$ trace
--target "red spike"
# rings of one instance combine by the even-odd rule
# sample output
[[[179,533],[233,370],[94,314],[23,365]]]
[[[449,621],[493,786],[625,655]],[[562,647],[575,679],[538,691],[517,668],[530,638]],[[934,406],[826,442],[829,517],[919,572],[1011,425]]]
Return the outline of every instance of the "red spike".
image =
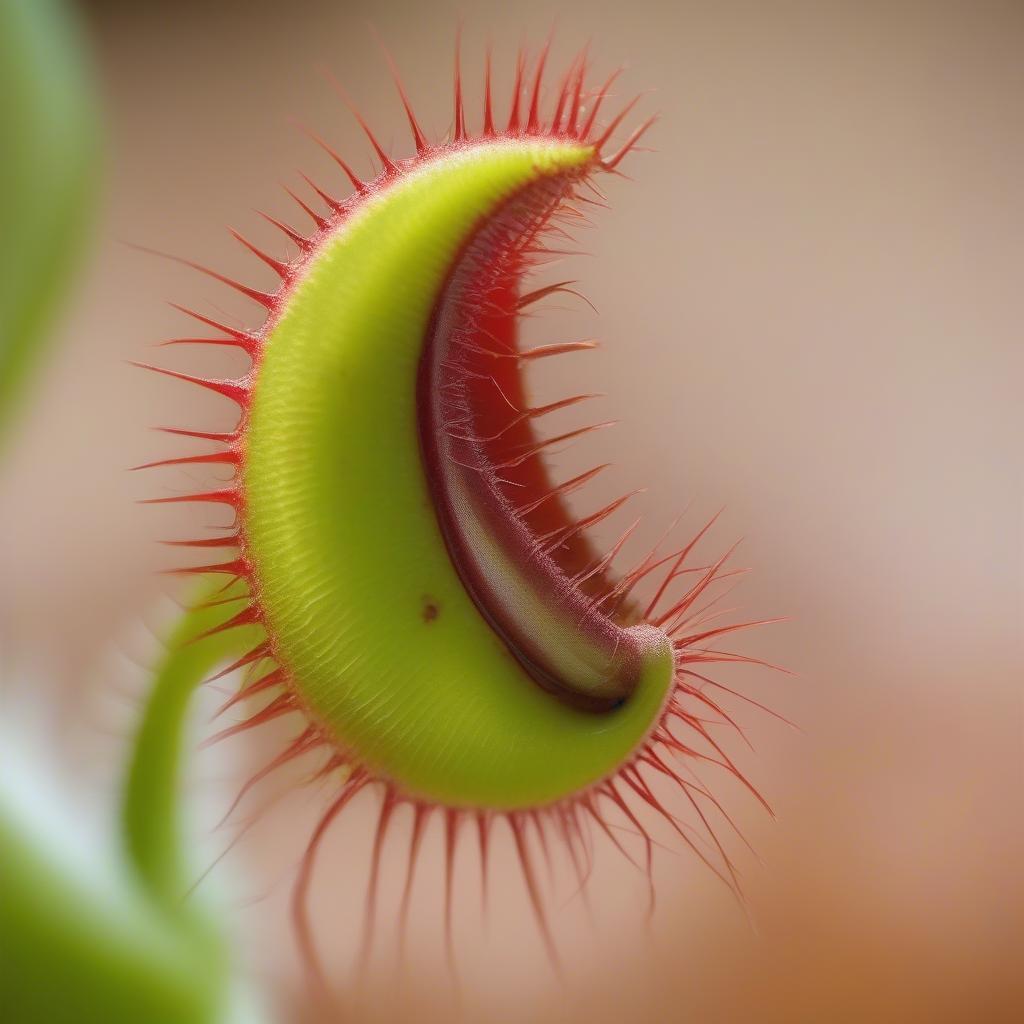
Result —
[[[291,270],[289,265],[273,257],[255,245],[233,228],[228,228],[231,235],[246,248],[272,269],[284,281],[290,276]]]
[[[561,484],[554,487],[537,499],[516,509],[518,515],[528,515],[545,502],[553,497],[570,493],[588,482],[612,464],[606,463],[593,468]]]
[[[547,834],[544,828],[544,819],[540,811],[532,810],[525,812],[529,821],[533,824],[537,837],[539,847],[546,866],[549,881],[552,885],[555,881],[554,866]]]
[[[484,110],[482,135],[488,138],[493,137],[495,133],[493,110],[492,85],[492,47],[488,44],[485,59]]]
[[[131,365],[150,370],[177,379],[192,383],[208,389],[227,397],[243,408],[248,405],[250,392],[246,384],[239,381],[201,378],[165,368],[130,360]]]
[[[590,399],[604,396],[598,393],[590,393],[571,397],[541,406],[528,408],[514,417],[503,427],[493,434],[485,436],[461,434],[448,430],[450,436],[464,440],[489,442],[497,440],[510,430],[514,428],[526,420],[540,418],[546,415]]]
[[[579,846],[581,855],[584,862],[584,885],[582,892],[584,903],[588,902],[586,887],[593,870],[594,863],[592,838],[589,831],[584,829],[584,825],[580,820],[580,807],[576,802],[566,808],[567,825]]]
[[[688,592],[667,611],[652,622],[659,627],[690,607],[694,602],[718,577],[718,572],[735,550],[739,542],[736,543],[716,562],[709,567],[707,571],[691,588]]]
[[[381,146],[361,114],[352,102],[344,88],[331,72],[327,70],[326,74],[328,79],[367,137],[381,162],[385,173],[390,174],[396,173],[398,168]]]
[[[241,537],[236,532],[225,536],[190,540],[170,540],[160,541],[161,545],[172,547],[207,548],[239,547]]]
[[[457,30],[456,34],[454,64],[454,124],[453,139],[457,144],[466,140],[466,133],[465,113],[462,88],[461,65],[461,24]]]
[[[399,931],[401,951],[404,955],[404,946],[413,885],[426,819],[431,809],[427,806],[416,802],[413,806],[413,821],[408,853],[404,883],[399,912]]]
[[[674,623],[673,627],[676,631],[687,628],[700,626],[719,617],[735,612],[739,608],[722,609],[712,612],[711,609],[737,588],[738,582],[722,591],[698,609],[692,612],[688,609],[684,610]],[[720,582],[730,577],[746,575],[750,569],[735,569],[727,573],[722,573],[717,576],[714,582]]]
[[[728,554],[717,562],[693,585],[689,591],[666,612],[654,619],[652,623],[660,628],[686,611],[707,588],[717,581],[717,573]],[[670,628],[677,629],[681,626],[678,620]],[[680,642],[680,647],[686,646]]]
[[[682,675],[694,677],[731,695],[750,704],[795,729],[800,729],[796,724],[770,708],[744,694],[730,688],[719,682],[688,669],[682,670]],[[707,696],[689,688],[686,690],[707,700]]]
[[[505,461],[495,464],[495,468],[500,469],[514,468],[530,458],[535,456],[545,449],[556,444],[573,440],[590,432],[613,426],[618,421],[605,421],[600,423],[588,425],[533,444],[524,452]]]
[[[327,995],[328,987],[316,948],[309,919],[308,895],[317,853],[330,826],[351,799],[370,781],[364,770],[356,769],[348,780],[342,792],[327,809],[313,833],[302,860],[293,890],[291,910],[294,928],[307,966],[321,993]]]
[[[209,678],[206,682],[214,682],[248,665],[252,664],[272,655],[271,648],[269,642],[263,642],[227,667]]]
[[[567,116],[566,131],[571,137],[580,138],[578,120],[582,102],[584,82],[587,70],[586,49],[583,50],[579,64],[572,93],[572,101]]]
[[[258,624],[262,625],[262,618],[259,609],[254,605],[250,605],[224,622],[198,635],[193,642],[197,642],[201,640],[238,627]]]
[[[176,310],[210,327],[226,334],[237,342],[250,353],[254,353],[258,348],[259,340],[257,336],[247,331],[231,327],[189,308],[174,302],[168,304]]]
[[[635,792],[666,821],[703,863],[725,884],[729,887],[729,881],[717,867],[686,832],[677,818],[668,811],[641,780],[640,788],[633,787]],[[732,872],[732,865],[721,846],[717,843],[717,839],[706,818],[696,804],[688,786],[683,779],[678,779],[679,785],[701,818],[709,834],[718,847],[722,857],[734,881],[734,885],[738,885]]]
[[[307,783],[313,783],[321,781],[328,778],[337,772],[344,772],[352,769],[353,766],[348,763],[342,754],[335,752],[330,755],[322,766],[307,778]]]
[[[560,961],[545,913],[524,833],[520,812],[511,812],[507,815],[528,895],[541,936],[549,956],[557,971]]]
[[[348,163],[318,134],[300,123],[300,130],[319,146],[333,160],[346,176],[357,193],[362,194],[368,191],[367,184],[356,175]]]
[[[147,247],[132,244],[131,247],[139,251],[163,258],[187,267],[205,275],[224,284],[251,299],[270,311],[275,308],[277,300],[276,295],[264,292],[245,285],[223,274],[194,261]]]
[[[722,759],[718,762],[713,758],[701,755],[703,759],[726,770],[736,778],[758,801],[772,818],[776,817],[775,813],[769,803],[738,768],[712,736],[702,723],[694,722],[693,727]],[[711,801],[745,842],[743,835],[713,795],[706,793],[706,797]]]
[[[527,409],[522,415],[529,418],[539,418],[554,412],[594,398],[604,397],[603,393],[587,393],[573,396],[543,405]]]
[[[506,132],[513,134],[518,134],[520,130],[520,112],[523,82],[526,65],[526,57],[525,52],[521,47],[517,55],[515,77],[513,86],[509,118],[507,123]]]
[[[159,460],[131,467],[131,471],[178,465],[201,464],[229,464],[237,466],[241,463],[240,453],[234,450],[209,453],[198,455]]]
[[[627,141],[611,158],[602,160],[601,165],[606,171],[613,171],[622,160],[636,145],[639,140],[658,119],[658,115],[653,115],[631,134]]]
[[[222,489],[201,493],[182,495],[176,495],[158,498],[142,499],[140,504],[151,504],[197,502],[209,502],[229,505],[237,510],[240,506],[240,495],[234,487]]]
[[[576,830],[577,824],[571,816],[569,810],[562,806],[556,806],[553,810],[555,824],[565,844],[577,882],[577,893],[581,895],[589,913],[589,902],[587,898],[586,887],[589,876],[588,866],[581,857],[581,851],[576,848],[580,838]]]
[[[380,810],[372,848],[370,873],[366,889],[364,910],[363,937],[359,956],[360,964],[364,972],[371,951],[375,929],[377,897],[383,849],[387,831],[395,805],[394,792],[388,787],[385,792]]]
[[[455,974],[455,957],[452,922],[453,881],[458,827],[461,821],[460,810],[448,807],[445,812],[444,831],[445,864],[444,873],[444,926],[446,953],[450,971]]]
[[[232,338],[225,339],[196,337],[183,337],[168,339],[158,343],[156,347],[168,347],[180,345],[197,344],[216,346],[225,346],[243,349],[250,357],[255,354],[249,345],[244,345]]]
[[[609,503],[597,511],[565,527],[561,527],[537,538],[541,542],[551,542],[544,546],[543,550],[552,550],[572,537],[602,522],[616,511],[637,494],[641,493],[644,489],[637,489]]]
[[[678,557],[679,551],[673,552],[655,561],[653,560],[658,549],[670,532],[674,529],[678,522],[678,517],[665,532],[659,540],[638,565],[623,575],[608,596],[616,598],[617,606],[623,601],[642,580],[661,566]],[[696,569],[681,570],[680,574],[692,572]]]
[[[583,55],[582,51],[573,60],[560,82],[559,90],[549,132],[553,135],[559,135],[562,117],[568,98],[571,83],[578,64]]]
[[[488,811],[477,810],[475,814],[477,829],[477,839],[481,870],[481,908],[486,911],[488,901],[489,849],[491,817]]]
[[[556,283],[539,288],[520,296],[517,302],[517,310],[522,310],[554,294],[567,294],[572,295],[580,299],[596,312],[597,310],[589,300],[579,292],[567,286],[578,282],[570,280]]]
[[[639,562],[637,566],[624,576],[620,585],[623,589],[624,593],[628,594],[633,587],[650,573],[678,556],[679,550],[673,552],[657,560],[653,561],[659,549],[666,539],[675,529],[689,507],[672,521],[645,557]],[[684,570],[688,572],[693,570]]]
[[[417,155],[421,155],[429,149],[429,143],[418,122],[410,102],[399,71],[391,53],[378,40],[388,65],[400,97],[414,139],[414,143]]]
[[[589,795],[580,799],[579,803],[626,860],[636,868],[642,870],[640,866],[612,830],[608,823],[594,805],[593,799]],[[603,789],[594,791],[603,794]]]
[[[750,656],[737,653],[704,648],[688,648],[677,652],[680,662],[685,665],[698,664],[736,664],[753,665],[782,673],[789,676],[794,676],[793,672],[781,666]]]
[[[249,683],[241,687],[224,702],[214,713],[212,717],[214,720],[239,703],[249,698],[274,687],[282,685],[285,681],[286,675],[283,669],[279,668],[271,671],[254,682]]]
[[[753,746],[740,726],[721,706],[695,687],[684,682],[681,677],[685,673],[679,672],[676,677],[675,690],[669,702],[666,706],[666,720],[664,726],[665,732],[672,736],[667,720],[669,716],[678,718],[689,727],[694,716],[680,707],[678,702],[680,693],[693,698],[716,714],[740,736],[748,747],[753,751]]]
[[[512,358],[526,360],[549,357],[566,353],[591,350],[599,347],[599,342],[592,340],[552,344],[538,346],[512,354]]]
[[[736,869],[721,843],[720,839],[708,820],[704,811],[697,802],[690,785],[683,785],[682,791],[700,819],[707,834],[716,848],[725,866],[731,880],[731,885],[718,871],[714,871],[738,898],[742,899],[742,889]],[[704,860],[710,865],[710,861]]]
[[[540,122],[539,115],[540,97],[543,77],[552,39],[553,30],[544,45],[540,53],[533,84],[526,128],[527,133],[534,134],[540,131]]]
[[[642,521],[642,517],[638,517],[622,533],[619,538],[605,555],[596,560],[591,566],[573,578],[573,582],[577,586],[597,575],[604,573],[613,562]],[[601,597],[593,603],[595,607],[599,607],[610,597],[610,593]]]
[[[154,429],[160,432],[178,436],[222,442],[226,444],[236,443],[240,438],[239,430],[228,432],[208,432],[166,427],[155,427]]]
[[[639,101],[642,96],[638,95],[629,102],[611,122],[601,136],[592,143],[596,151],[600,151],[625,118],[632,110]]]
[[[589,196],[582,196],[578,195],[571,198],[574,203],[585,203],[589,206],[595,206],[601,210],[610,210],[611,206],[606,202],[602,200],[591,199]]]
[[[345,208],[344,203],[329,194],[321,188],[307,175],[300,172],[300,176],[314,191],[327,206],[336,213],[343,211]]]
[[[787,621],[785,617],[776,617],[759,620],[752,620],[720,627],[678,639],[674,643],[684,647],[714,639],[718,637],[742,630]]]
[[[559,260],[566,257],[576,257],[593,255],[583,250],[575,250],[555,248],[543,243],[530,246],[523,246],[520,250],[521,255],[530,258],[531,265],[542,266]]]
[[[322,231],[329,226],[329,222],[323,217],[315,211],[307,204],[292,190],[286,186],[282,186],[287,193],[313,221],[318,230]]]
[[[277,755],[248,779],[242,786],[218,824],[218,828],[225,824],[251,790],[276,770],[313,749],[321,741],[314,727],[309,727],[287,746],[284,751]]]
[[[248,564],[240,558],[228,562],[190,567],[175,568],[162,571],[167,575],[200,575],[210,573],[220,573],[240,577],[246,575],[248,571]]]
[[[283,222],[261,210],[257,210],[256,213],[266,221],[281,231],[297,246],[304,252],[308,252],[312,250],[313,246],[313,241],[305,237]]]
[[[642,617],[645,621],[649,619],[673,577],[673,573],[681,566],[692,551],[721,515],[723,510],[721,508],[692,539],[689,543],[680,550],[672,567],[644,612]]]
[[[221,730],[202,743],[200,747],[205,748],[246,731],[269,722],[296,709],[297,705],[292,694],[287,692],[279,695],[264,708],[251,716],[247,719]]]
[[[608,97],[610,88],[622,73],[622,69],[618,68],[607,79],[595,97],[594,103],[587,120],[582,127],[579,134],[579,138],[588,139],[594,127],[599,111],[604,100]]]
[[[644,870],[648,884],[648,918],[652,915],[655,908],[655,891],[653,881],[653,843],[650,835],[636,816],[616,787],[613,781],[608,781],[605,785],[604,789],[626,818],[636,829],[644,844],[645,865]],[[623,780],[636,791],[636,787],[630,778],[628,765],[623,768],[622,775]]]

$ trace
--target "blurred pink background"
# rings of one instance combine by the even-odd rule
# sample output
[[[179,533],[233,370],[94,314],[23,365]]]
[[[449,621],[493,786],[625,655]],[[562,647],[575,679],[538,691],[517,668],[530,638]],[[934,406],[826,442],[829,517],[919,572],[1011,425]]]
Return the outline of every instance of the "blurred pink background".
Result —
[[[308,122],[367,171],[367,144],[316,68],[329,65],[396,153],[408,149],[407,129],[367,20],[395,54],[423,121],[439,137],[448,129],[453,30],[464,16],[466,77],[478,83],[486,38],[494,37],[504,90],[516,44],[543,38],[557,15],[560,60],[592,36],[597,74],[628,63],[622,97],[653,87],[641,110],[662,112],[647,152],[633,156],[582,240],[592,256],[569,265],[601,315],[577,306],[530,327],[543,341],[598,333],[606,344],[596,355],[549,362],[538,390],[606,390],[605,410],[624,422],[559,461],[615,460],[614,492],[644,485],[642,549],[692,500],[684,530],[726,505],[713,539],[719,550],[743,535],[741,561],[755,570],[738,593],[749,616],[789,615],[793,620],[742,640],[743,651],[793,668],[796,679],[745,669],[721,677],[799,724],[799,734],[750,708],[733,705],[757,750],[729,747],[778,812],[774,822],[735,784],[716,787],[759,856],[730,840],[748,894],[746,914],[690,855],[658,854],[658,914],[644,926],[644,878],[602,850],[587,913],[564,876],[551,909],[566,966],[560,979],[547,964],[507,849],[495,862],[494,903],[482,918],[472,857],[459,880],[456,922],[460,983],[453,985],[441,949],[438,848],[431,844],[401,963],[387,911],[368,967],[355,973],[372,807],[357,808],[327,844],[317,882],[317,924],[353,1020],[741,1022],[998,1022],[1024,1019],[1022,836],[1022,365],[1024,310],[1024,10],[1019,3],[552,3],[260,2],[243,5],[86,3],[108,113],[109,181],[93,257],[61,329],[62,340],[0,475],[0,646],[11,662],[32,666],[59,716],[67,766],[90,785],[110,787],[118,746],[106,741],[112,657],[149,658],[136,623],[159,624],[168,555],[154,540],[188,535],[212,520],[207,509],[141,510],[135,499],[186,489],[198,474],[130,475],[125,467],[184,449],[146,429],[156,424],[225,426],[231,411],[216,398],[126,366],[131,358],[196,369],[239,367],[205,352],[153,351],[152,343],[189,330],[166,300],[253,317],[211,282],[123,246],[123,239],[189,256],[253,282],[261,272],[223,230],[229,224],[284,251],[252,209],[296,217],[276,182],[298,185],[297,167],[341,189],[326,160],[287,120]],[[315,1020],[287,921],[289,876],[320,805],[316,794],[297,794],[259,824],[218,870],[248,960],[284,1020]],[[239,742],[193,784],[229,794],[288,731]]]

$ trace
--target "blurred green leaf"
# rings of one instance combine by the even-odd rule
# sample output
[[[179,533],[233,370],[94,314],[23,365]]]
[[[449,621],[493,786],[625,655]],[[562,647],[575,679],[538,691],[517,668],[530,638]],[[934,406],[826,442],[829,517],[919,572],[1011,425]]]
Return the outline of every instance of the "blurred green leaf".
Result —
[[[0,335],[0,442],[22,394],[30,371],[40,355],[72,269],[92,207],[100,148],[97,111],[87,60],[78,29],[62,0],[0,0]]]
[[[167,925],[166,917],[135,888],[123,884],[125,879],[87,868],[72,836],[56,835],[42,823],[38,802],[25,800],[21,780],[0,779],[0,1019],[13,1024],[212,1024],[221,1017],[224,994],[219,972],[212,969],[192,939]]]
[[[180,787],[181,753],[190,697],[215,666],[253,646],[252,628],[203,636],[231,616],[225,605],[201,605],[215,591],[205,588],[198,608],[185,614],[156,672],[131,753],[122,807],[123,846],[128,862],[89,870],[73,838],[41,825],[43,818],[22,777],[6,762],[0,777],[0,1019],[11,1024],[203,1024],[256,1019],[243,993],[234,986],[231,956],[221,929],[197,901],[188,899],[188,864],[181,832]],[[21,397],[64,291],[91,212],[99,150],[97,112],[81,38],[63,0],[0,0],[0,321],[0,443]]]

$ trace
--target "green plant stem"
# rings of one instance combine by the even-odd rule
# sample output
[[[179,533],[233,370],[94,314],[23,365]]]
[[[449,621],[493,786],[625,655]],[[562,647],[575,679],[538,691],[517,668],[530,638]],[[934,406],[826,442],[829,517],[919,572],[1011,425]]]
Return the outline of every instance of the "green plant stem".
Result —
[[[251,650],[263,637],[262,629],[254,625],[203,636],[235,615],[245,605],[233,603],[209,606],[209,602],[247,593],[243,584],[237,584],[226,592],[221,583],[205,586],[196,596],[196,603],[180,620],[156,669],[150,693],[131,753],[122,803],[122,830],[127,855],[147,890],[160,906],[176,914],[189,885],[179,805],[180,765],[188,705],[198,686],[220,665]]]

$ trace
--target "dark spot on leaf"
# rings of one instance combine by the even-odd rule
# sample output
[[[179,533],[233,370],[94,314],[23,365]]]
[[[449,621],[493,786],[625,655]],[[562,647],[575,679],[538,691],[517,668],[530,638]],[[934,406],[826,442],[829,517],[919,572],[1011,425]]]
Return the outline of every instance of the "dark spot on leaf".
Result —
[[[423,621],[429,624],[438,618],[440,611],[439,605],[433,600],[425,597],[422,612]]]

